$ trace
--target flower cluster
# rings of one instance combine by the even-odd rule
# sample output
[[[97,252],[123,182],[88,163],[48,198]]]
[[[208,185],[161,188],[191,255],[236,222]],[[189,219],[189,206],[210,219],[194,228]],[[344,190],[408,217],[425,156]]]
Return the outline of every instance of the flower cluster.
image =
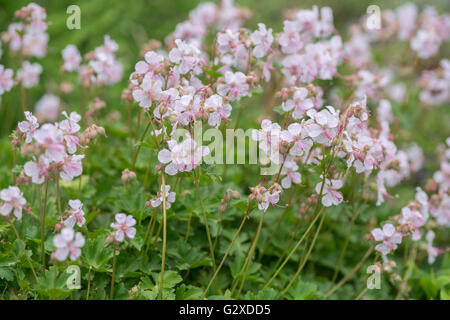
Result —
[[[46,13],[45,9],[34,3],[31,3],[15,12],[15,16],[19,21],[10,24],[5,32],[1,35],[2,41],[9,44],[9,49],[14,52],[21,52],[26,57],[34,57],[41,58],[45,56],[47,51],[48,36],[47,32]]]
[[[121,80],[123,71],[122,65],[116,58],[115,53],[118,49],[118,44],[107,35],[105,35],[103,44],[85,55],[85,62],[83,65],[81,56],[76,46],[72,44],[65,47],[62,52],[63,62],[61,69],[66,72],[78,72],[81,81],[84,87],[88,87],[92,85],[97,86],[111,85],[116,83]]]
[[[392,222],[385,225],[382,230],[377,228],[371,232],[375,242],[379,242],[375,248],[378,251],[382,254],[385,261],[387,260],[386,255],[396,249],[398,245],[402,242],[402,238],[410,236],[413,241],[422,241],[424,237],[424,231],[427,231],[425,237],[428,254],[430,264],[434,262],[437,255],[446,251],[433,247],[432,243],[435,237],[435,233],[432,229],[436,227],[446,228],[450,227],[450,138],[446,140],[447,148],[443,153],[441,168],[434,175],[434,179],[427,184],[427,189],[434,194],[430,197],[421,188],[417,188],[415,199],[402,209],[400,214],[392,218]]]
[[[78,123],[82,117],[75,112],[70,113],[70,115],[65,112],[62,113],[66,119],[55,123],[46,123],[41,126],[31,112],[27,111],[25,113],[26,120],[19,123],[15,135],[16,145],[21,143],[18,141],[23,140],[22,147],[22,154],[32,157],[32,160],[26,162],[24,166],[24,174],[29,177],[34,184],[42,184],[47,179],[53,177],[68,182],[81,175],[83,154],[76,154],[77,150],[86,148],[93,134],[91,128],[82,133],[80,131],[80,126]],[[100,127],[94,127],[97,132],[101,131]]]
[[[434,70],[424,71],[419,82],[423,89],[420,93],[420,100],[424,103],[430,105],[442,105],[450,101],[450,60],[446,59],[440,60],[440,67]]]

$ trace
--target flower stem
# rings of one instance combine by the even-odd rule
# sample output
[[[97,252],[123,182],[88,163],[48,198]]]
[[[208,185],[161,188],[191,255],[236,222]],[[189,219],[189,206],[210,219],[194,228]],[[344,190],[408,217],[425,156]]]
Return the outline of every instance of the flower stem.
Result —
[[[164,193],[165,187],[165,176],[163,172],[162,174],[162,183],[163,197],[163,240],[162,255],[161,270],[160,291],[160,297],[161,301],[163,299],[164,283],[164,276],[165,260],[166,250],[167,232],[167,228],[166,207],[166,197]]]
[[[324,295],[324,298],[327,298],[338,289],[345,283],[346,283],[351,276],[362,266],[365,261],[370,255],[372,252],[374,248],[372,245],[363,257],[353,269],[338,283],[329,291]]]
[[[208,291],[218,274],[223,265],[231,250],[236,240],[244,225],[247,218],[250,213],[250,207],[246,212],[239,227],[234,236],[229,246],[228,247],[226,252],[209,283],[203,294],[201,299],[204,299]]]
[[[190,234],[191,223],[192,217],[192,212],[190,212],[188,220],[187,230],[185,238],[185,242],[187,242]]]
[[[135,164],[139,153],[141,148],[141,145],[147,133],[150,126],[151,120],[150,120],[145,129],[140,139],[140,144],[138,145],[136,150],[133,156],[132,163],[132,171],[135,171]]]
[[[13,146],[13,185],[16,185],[16,174],[14,168],[15,170],[16,164],[16,148],[17,147]]]
[[[87,287],[86,300],[89,300],[90,290],[91,275],[91,271],[92,267],[90,265],[88,272],[88,283]]]
[[[114,296],[114,285],[115,281],[116,265],[116,243],[114,240],[113,245],[113,267],[111,281],[110,298],[110,300],[112,300]]]
[[[265,211],[262,212],[257,231],[251,247],[248,255],[246,261],[245,269],[242,281],[237,294],[236,299],[238,299],[240,295],[246,281],[248,273],[256,248],[259,238],[262,227],[264,221]]]
[[[214,251],[210,233],[209,228],[207,217],[203,202],[199,185],[199,173],[197,177],[196,178],[194,173],[194,176],[195,184],[200,203],[201,207],[207,235],[209,246],[211,258],[213,266],[213,271],[215,272],[216,271],[216,267],[214,255]]]
[[[62,214],[61,200],[60,187],[59,176],[57,176],[56,179],[56,184],[57,200],[58,210],[59,214]]]
[[[43,272],[46,268],[45,246],[45,223],[46,207],[48,192],[48,179],[46,179],[45,184],[44,198],[44,202],[42,204],[41,193],[41,189],[39,186],[39,190],[40,212],[40,218],[41,238],[41,261],[43,269]]]
[[[147,241],[146,248],[144,252],[144,256],[147,256],[148,250],[150,246],[155,224],[156,224],[157,209],[155,207],[154,212],[149,222],[145,239],[147,239]],[[150,230],[150,226],[151,226],[151,230]],[[149,229],[150,231],[150,233],[149,234]]]
[[[324,220],[326,216],[326,211],[325,211],[319,223],[319,225],[317,229],[311,244],[305,257],[302,261],[296,273],[293,278],[289,283],[287,287],[284,289],[279,298],[282,298],[293,284],[294,283],[296,282],[302,271],[309,257],[314,246],[319,233],[322,227]]]
[[[317,220],[321,214],[321,210],[319,213],[317,213],[313,220],[305,232],[300,239],[293,248],[283,262],[278,268],[277,270],[263,288],[262,291],[265,291],[270,285],[273,281],[278,275],[281,271],[285,265],[290,259],[294,253],[309,233]]]

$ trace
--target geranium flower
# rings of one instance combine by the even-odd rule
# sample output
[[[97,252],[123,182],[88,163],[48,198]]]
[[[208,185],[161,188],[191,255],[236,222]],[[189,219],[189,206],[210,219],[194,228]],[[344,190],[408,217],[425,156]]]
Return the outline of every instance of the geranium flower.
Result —
[[[325,179],[325,182],[323,186],[322,195],[322,204],[327,207],[334,205],[339,205],[343,200],[343,196],[341,192],[335,191],[339,189],[343,186],[343,181],[335,179]],[[322,181],[316,185],[315,190],[319,195],[322,188]]]
[[[24,208],[26,201],[22,193],[18,187],[14,186],[11,186],[6,189],[0,190],[0,214],[4,216],[8,216],[12,212],[17,219],[21,221],[22,215],[22,211]]]
[[[30,88],[38,84],[39,82],[39,77],[43,70],[41,65],[37,63],[31,63],[28,61],[24,61],[22,68],[18,70],[17,75],[18,80],[22,83],[25,88]]]
[[[384,257],[390,252],[395,250],[402,241],[402,234],[396,231],[395,227],[391,224],[385,224],[382,229],[378,228],[374,229],[371,233],[375,241],[380,241],[382,242],[376,245],[375,250],[379,251]]]
[[[37,184],[42,184],[45,180],[45,179],[48,175],[50,163],[46,156],[44,155],[40,155],[38,161],[29,161],[25,163],[24,167],[24,171],[26,175],[32,178],[32,183]]]
[[[210,151],[208,147],[204,146],[198,146],[196,142],[191,138],[187,137],[180,143],[174,140],[169,140],[168,142],[169,150],[165,149],[161,150],[158,154],[158,160],[163,164],[168,164],[165,168],[165,172],[170,175],[174,175],[180,172],[189,172],[199,166],[204,156],[208,155]]]
[[[258,30],[254,31],[250,36],[252,42],[255,47],[253,48],[252,53],[256,58],[261,58],[271,51],[271,45],[274,39],[272,34],[272,30],[270,27],[267,31],[265,24],[261,23],[258,23]]]
[[[165,190],[163,193],[163,187],[161,184],[161,188],[159,193],[158,191],[158,197],[150,201],[150,203],[151,207],[155,208],[160,206],[163,202],[163,197],[165,197],[166,209],[170,209],[171,207],[171,202],[172,204],[175,200],[176,194],[175,192],[170,192],[170,188],[172,188],[168,185],[165,185]]]
[[[19,122],[18,127],[21,132],[25,134],[25,142],[27,143],[31,143],[33,138],[34,133],[39,126],[39,124],[36,117],[30,112],[28,111],[23,112],[25,113],[26,121],[23,121]]]
[[[65,261],[69,257],[73,261],[78,259],[81,255],[81,248],[85,245],[85,240],[80,232],[75,233],[73,229],[69,228],[63,228],[60,234],[56,235],[53,239],[53,243],[56,248],[55,252],[51,255],[59,261]]]
[[[115,241],[121,242],[125,239],[132,239],[134,238],[136,234],[136,230],[133,226],[136,224],[136,220],[131,215],[127,215],[123,213],[117,213],[115,216],[115,222],[111,223],[111,227],[116,230],[114,232],[114,237]]]
[[[282,109],[287,112],[291,111],[293,108],[292,117],[295,119],[299,119],[303,118],[308,110],[314,107],[312,99],[307,98],[308,94],[308,90],[303,87],[299,87],[301,88],[296,88],[292,98],[282,103]]]
[[[11,69],[5,69],[5,67],[4,66],[0,64],[0,97],[4,93],[10,91],[14,84],[13,75],[13,70]]]
[[[83,226],[86,221],[83,209],[82,210],[83,205],[81,201],[77,199],[78,200],[69,200],[69,202],[70,210],[68,211],[70,215],[69,216],[64,222],[64,225],[69,228],[73,228],[76,223],[79,227]]]
[[[77,71],[79,69],[82,58],[76,46],[74,45],[68,45],[63,49],[62,53],[62,56],[64,61],[62,69],[69,72],[73,71]]]

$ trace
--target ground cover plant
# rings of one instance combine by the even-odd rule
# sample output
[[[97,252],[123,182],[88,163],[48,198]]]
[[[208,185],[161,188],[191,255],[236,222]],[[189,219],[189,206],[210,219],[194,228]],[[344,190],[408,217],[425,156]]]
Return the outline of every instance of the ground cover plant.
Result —
[[[160,41],[143,36],[140,27],[126,35],[139,44],[122,59],[120,42],[107,33],[92,47],[62,40],[53,47],[51,33],[68,27],[77,23],[77,12],[83,16],[84,7],[73,7],[52,22],[44,3],[7,4],[1,31],[0,68],[1,130],[0,151],[0,299],[450,299],[450,108],[450,61],[448,55],[450,16],[446,8],[403,3],[391,8],[370,7],[340,30],[330,7],[315,5],[287,10],[271,26],[270,21],[253,21],[252,10],[258,17],[258,8],[246,8],[227,0],[217,3],[204,2],[189,12]]]

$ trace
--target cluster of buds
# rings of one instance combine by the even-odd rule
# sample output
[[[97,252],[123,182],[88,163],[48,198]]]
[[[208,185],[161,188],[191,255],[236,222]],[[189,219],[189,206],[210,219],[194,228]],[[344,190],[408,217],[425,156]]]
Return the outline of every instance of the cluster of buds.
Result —
[[[258,203],[258,209],[259,209],[265,212],[268,208],[270,203],[274,207],[279,201],[279,196],[282,191],[282,187],[277,183],[269,182],[269,187],[267,188],[263,186],[264,182],[259,185],[255,187],[250,187],[251,194],[249,196],[249,201],[256,200]]]
[[[132,181],[136,180],[136,173],[132,171],[130,171],[127,167],[122,173],[121,179],[124,184],[130,183]]]
[[[224,197],[221,201],[221,205],[219,207],[219,211],[222,212],[226,211],[228,205],[231,199],[238,199],[240,198],[240,194],[238,191],[230,189],[227,189]]]

